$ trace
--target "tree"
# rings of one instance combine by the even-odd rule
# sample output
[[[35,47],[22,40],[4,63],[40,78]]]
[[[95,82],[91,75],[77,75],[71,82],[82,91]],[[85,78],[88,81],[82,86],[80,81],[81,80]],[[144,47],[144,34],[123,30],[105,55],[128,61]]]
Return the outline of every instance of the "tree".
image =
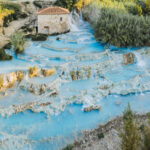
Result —
[[[145,10],[146,14],[150,15],[150,0],[146,0],[145,3]]]
[[[79,1],[75,4],[75,8],[79,10],[84,6],[88,5],[91,1],[92,0],[77,0]]]
[[[56,5],[69,9],[71,11],[74,7],[75,3],[76,4],[78,0],[57,0],[55,4]]]
[[[13,46],[16,53],[22,53],[24,51],[24,47],[26,42],[26,38],[25,40],[23,32],[19,31],[10,36],[10,42]]]
[[[135,115],[132,111],[129,104],[128,103],[128,107],[125,110],[123,114],[123,129],[121,133],[120,132],[120,136],[122,139],[122,150],[137,150],[139,146],[141,141],[141,137],[140,133],[138,129],[137,123],[135,119]]]

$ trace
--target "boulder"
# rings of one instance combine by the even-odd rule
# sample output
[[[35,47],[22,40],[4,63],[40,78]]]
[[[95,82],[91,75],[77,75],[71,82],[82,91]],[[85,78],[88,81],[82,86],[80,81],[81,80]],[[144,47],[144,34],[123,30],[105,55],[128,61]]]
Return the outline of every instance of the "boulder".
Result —
[[[135,59],[135,55],[132,53],[124,53],[123,56],[124,65],[128,65],[134,63]]]

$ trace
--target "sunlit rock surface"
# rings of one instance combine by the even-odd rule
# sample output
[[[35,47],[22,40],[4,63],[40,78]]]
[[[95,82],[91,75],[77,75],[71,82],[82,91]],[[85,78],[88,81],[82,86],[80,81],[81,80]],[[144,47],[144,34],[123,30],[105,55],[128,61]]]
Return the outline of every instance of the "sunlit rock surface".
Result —
[[[1,74],[0,77],[1,82],[0,80],[1,83],[0,84],[0,92],[3,91],[7,90],[9,88],[13,87],[16,81],[18,76],[16,76],[18,75],[14,72],[6,74]]]

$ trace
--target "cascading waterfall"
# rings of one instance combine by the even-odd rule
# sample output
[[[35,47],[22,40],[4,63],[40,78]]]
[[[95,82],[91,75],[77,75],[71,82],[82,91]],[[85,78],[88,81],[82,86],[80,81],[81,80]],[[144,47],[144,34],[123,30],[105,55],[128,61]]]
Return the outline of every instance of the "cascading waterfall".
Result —
[[[74,31],[79,31],[79,28],[78,27],[81,21],[81,20],[80,16],[75,12],[77,11],[73,11],[70,13],[70,17],[69,20],[70,18],[69,22],[71,31],[76,32]]]
[[[135,54],[137,61],[137,65],[142,68],[146,67],[146,65],[143,59],[142,60],[142,56],[137,52],[133,53]]]
[[[137,60],[137,64],[139,68],[143,69],[145,71],[145,75],[146,73],[149,77],[150,75],[150,73],[147,67],[148,67],[148,63],[147,65],[146,60],[144,60],[145,56],[147,55],[148,56],[149,54],[150,53],[146,54],[147,49],[146,51],[146,49],[143,49],[139,52],[134,52],[135,56]],[[149,61],[149,60],[148,59],[148,61]]]

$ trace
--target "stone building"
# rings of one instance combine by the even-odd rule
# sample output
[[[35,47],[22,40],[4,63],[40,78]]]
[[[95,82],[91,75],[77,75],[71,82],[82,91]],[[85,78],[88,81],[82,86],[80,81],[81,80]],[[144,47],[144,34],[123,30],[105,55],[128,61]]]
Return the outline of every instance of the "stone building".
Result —
[[[69,19],[69,14],[70,14],[69,10],[59,7],[53,6],[50,7],[41,9],[38,12],[38,33],[42,33],[51,35],[54,34],[59,34],[67,32],[70,30]]]

